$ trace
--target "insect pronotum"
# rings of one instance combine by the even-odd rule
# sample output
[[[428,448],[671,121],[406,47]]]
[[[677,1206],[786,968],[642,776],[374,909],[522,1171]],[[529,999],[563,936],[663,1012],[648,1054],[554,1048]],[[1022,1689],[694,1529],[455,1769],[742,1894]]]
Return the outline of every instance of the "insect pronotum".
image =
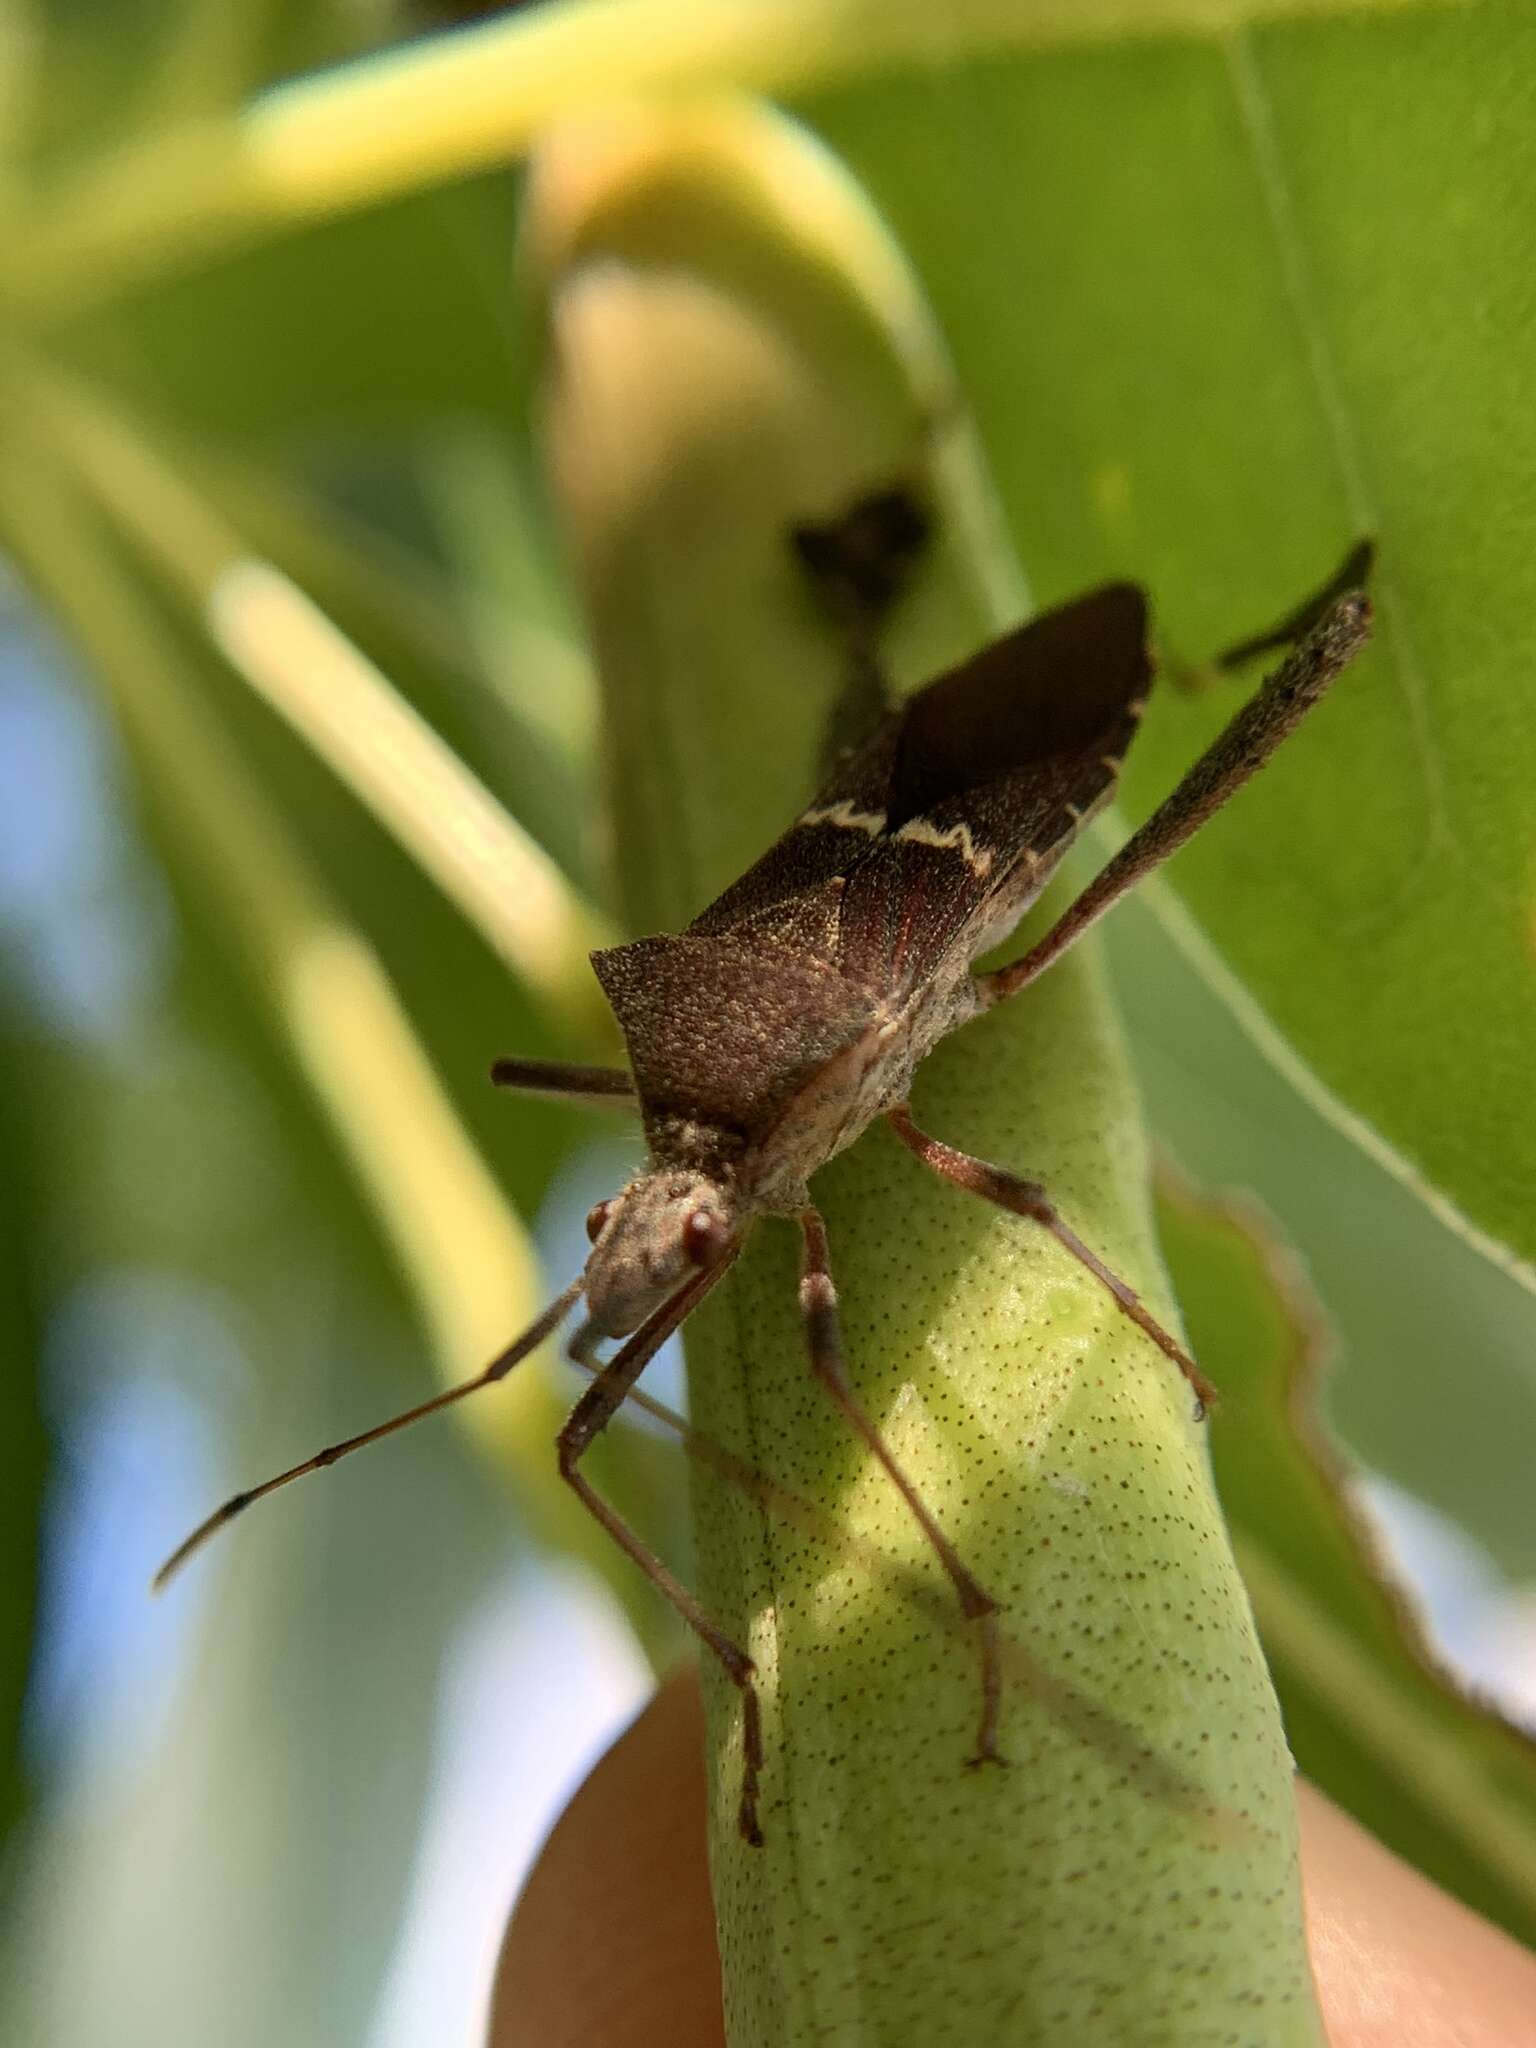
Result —
[[[783,836],[680,935],[648,937],[592,955],[627,1044],[629,1071],[509,1058],[495,1064],[500,1085],[638,1109],[650,1154],[644,1170],[590,1213],[585,1269],[525,1331],[478,1375],[229,1499],[188,1537],[157,1575],[161,1586],[213,1532],[266,1494],[499,1380],[585,1302],[569,1355],[587,1365],[604,1339],[624,1339],[580,1397],[558,1438],[559,1472],[720,1663],[739,1692],[744,1727],[740,1833],[757,1844],[762,1738],[752,1662],[589,1483],[580,1461],[661,1345],[726,1273],[758,1216],[792,1218],[802,1234],[801,1308],[811,1369],[907,1503],[979,1637],[982,1695],[973,1763],[996,1762],[1001,1676],[995,1601],[966,1567],[864,1408],[846,1372],[827,1234],[807,1183],[881,1115],[918,1158],[946,1180],[1045,1228],[1087,1269],[1190,1382],[1201,1414],[1214,1392],[1193,1360],[1059,1214],[1044,1186],[953,1148],[916,1126],[906,1105],[914,1069],[940,1039],[1027,986],[1142,877],[1172,854],[1266,761],[1370,636],[1369,545],[1358,547],[1322,592],[1272,630],[1229,651],[1222,666],[1284,645],[1284,659],[1167,797],[1037,943],[1010,964],[979,974],[970,963],[1013,930],[1092,815],[1110,798],[1152,682],[1144,593],[1113,582],[1005,634],[897,706],[886,699],[877,639],[928,539],[928,520],[916,495],[901,485],[871,493],[831,525],[797,527],[790,540],[848,648],[850,674],[832,723],[824,786]]]

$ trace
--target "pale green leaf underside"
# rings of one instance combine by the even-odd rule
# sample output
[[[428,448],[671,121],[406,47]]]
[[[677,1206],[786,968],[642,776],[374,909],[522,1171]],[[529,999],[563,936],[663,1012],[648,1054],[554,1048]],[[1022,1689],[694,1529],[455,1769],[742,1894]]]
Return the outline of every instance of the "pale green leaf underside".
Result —
[[[1286,1717],[1287,1736],[1302,1771],[1409,1861],[1527,1942],[1536,1936],[1536,1749],[1528,1738],[1459,1691],[1427,1646],[1413,1611],[1381,1562],[1361,1511],[1350,1501],[1348,1472],[1326,1440],[1318,1410],[1329,1333],[1297,1267],[1259,1211],[1201,1200],[1181,1178],[1166,1176],[1159,1206],[1161,1232],[1194,1343],[1224,1392],[1211,1438],[1218,1484]]]

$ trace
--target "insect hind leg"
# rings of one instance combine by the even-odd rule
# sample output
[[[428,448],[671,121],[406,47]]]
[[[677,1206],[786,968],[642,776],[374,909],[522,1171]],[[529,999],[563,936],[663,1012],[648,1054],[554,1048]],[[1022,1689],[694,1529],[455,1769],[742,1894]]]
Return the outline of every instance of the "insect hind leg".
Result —
[[[1002,1678],[997,1615],[998,1603],[969,1572],[853,1390],[848,1378],[841,1338],[836,1291],[830,1272],[825,1224],[818,1210],[810,1207],[799,1214],[804,1250],[800,1298],[812,1371],[887,1474],[910,1509],[950,1581],[965,1617],[977,1624],[982,1664],[982,1706],[975,1752],[968,1761],[972,1766],[1005,1762],[996,1745]]]
[[[1276,623],[1224,648],[1214,657],[1212,666],[1219,672],[1230,672],[1264,653],[1283,652],[1305,636],[1350,592],[1368,587],[1374,566],[1376,551],[1375,541],[1368,537],[1356,541],[1330,579]]]
[[[748,1652],[713,1621],[700,1603],[579,1470],[580,1461],[629,1394],[648,1361],[733,1262],[731,1252],[657,1311],[597,1374],[568,1417],[557,1438],[559,1471],[589,1512],[657,1588],[720,1665],[741,1696],[743,1741],[742,1780],[738,1820],[741,1837],[754,1847],[763,1844],[758,1809],[763,1752],[760,1704],[755,1683],[755,1668]]]
[[[1066,1225],[1041,1185],[951,1147],[923,1132],[913,1121],[907,1108],[901,1107],[888,1112],[888,1120],[907,1147],[942,1178],[1005,1209],[1038,1222],[1108,1290],[1126,1316],[1139,1327],[1178,1368],[1196,1395],[1196,1420],[1201,1419],[1218,1397],[1216,1388],[1179,1343],[1146,1308],[1139,1296]]]
[[[822,747],[822,768],[829,771],[841,757],[866,743],[893,708],[893,700],[879,647],[891,615],[904,596],[932,541],[932,516],[914,485],[899,480],[864,494],[830,521],[797,523],[789,532],[789,545],[847,652],[847,675],[828,719]]]
[[[898,481],[863,494],[834,519],[821,523],[803,522],[790,529],[789,544],[832,619],[846,631],[869,637],[879,632],[907,588],[932,539],[932,516],[914,486]]]
[[[978,1007],[988,1008],[1026,988],[1147,874],[1167,860],[1264,765],[1370,639],[1373,611],[1364,590],[1352,588],[1330,605],[1182,778],[1175,788],[1083,890],[1046,934],[1018,960],[973,977]]]

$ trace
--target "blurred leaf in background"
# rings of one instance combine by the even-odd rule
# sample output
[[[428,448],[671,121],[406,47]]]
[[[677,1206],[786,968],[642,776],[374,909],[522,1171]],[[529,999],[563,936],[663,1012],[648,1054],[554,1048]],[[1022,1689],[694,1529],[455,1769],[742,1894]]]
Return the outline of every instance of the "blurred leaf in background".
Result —
[[[380,2041],[415,1938],[400,1931],[446,1729],[483,1742],[460,1680],[531,1558],[575,1551],[593,1588],[585,1665],[552,1643],[546,1682],[605,1673],[608,1724],[643,1682],[597,1552],[558,1501],[546,1448],[562,1389],[535,1372],[473,1433],[427,1430],[291,1495],[153,1610],[140,1593],[157,1559],[219,1493],[412,1399],[512,1331],[539,1281],[524,1222],[543,1213],[552,1278],[580,1255],[579,1218],[622,1144],[554,1105],[497,1103],[483,1081],[490,1056],[599,1042],[574,971],[606,885],[590,685],[526,447],[530,345],[509,276],[518,150],[553,112],[629,76],[760,85],[788,96],[869,182],[926,279],[983,430],[1032,587],[1045,602],[1115,572],[1154,588],[1166,649],[1189,663],[1278,612],[1360,531],[1381,539],[1383,632],[1373,664],[1179,865],[1160,910],[1122,913],[1110,942],[1154,1125],[1204,1186],[1253,1188],[1299,1248],[1339,1342],[1328,1408],[1354,1455],[1456,1524],[1518,1588],[1536,1569],[1528,1474],[1536,1407],[1533,1168],[1529,637],[1532,631],[1530,181],[1535,24],[1513,0],[1350,10],[1139,5],[921,8],[691,5],[555,6],[410,44],[422,21],[385,6],[59,5],[0,22],[0,540],[14,567],[0,621],[0,906],[7,1049],[0,1090],[9,1245],[4,1449],[7,1844],[0,2031],[18,2041]],[[413,840],[408,816],[360,800],[358,767],[256,698],[214,630],[212,530],[312,601],[463,770],[466,814],[510,821],[478,850]],[[1145,811],[1228,712],[1221,687],[1161,693],[1130,777],[1129,809]],[[330,961],[423,1117],[402,1129],[367,1062],[295,996]],[[1528,1827],[1511,1797],[1500,1878],[1420,1846],[1436,1873],[1529,1934]],[[610,1461],[627,1504],[675,1556],[682,1486],[645,1443]],[[1236,1362],[1271,1314],[1252,1273],[1215,1304]],[[549,1813],[577,1751],[528,1753],[526,1805]],[[386,43],[398,56],[268,99],[272,82]],[[517,910],[548,889],[547,950],[519,952]],[[670,1639],[618,1568],[611,1582],[660,1655]],[[513,1870],[483,1874],[490,1930]],[[475,1221],[432,1256],[441,1213]],[[1436,1739],[1480,1753],[1449,1709]],[[1392,1775],[1359,1801],[1380,1826]],[[1244,1255],[1206,1243],[1191,1274]]]
[[[586,789],[586,674],[541,559],[510,437],[519,415],[507,285],[513,194],[506,184],[439,196],[209,267],[55,336],[18,333],[1,392],[23,572],[96,673],[84,675],[15,587],[5,610],[6,949],[17,991],[6,1086],[9,1185],[25,1193],[7,1374],[12,1656],[26,1660],[41,1438],[27,1411],[40,1398],[54,1426],[42,1605],[18,1780],[42,1799],[9,1851],[2,2033],[18,2040],[362,2039],[385,2004],[454,1659],[488,1593],[503,1612],[520,1555],[517,1496],[450,1430],[423,1433],[381,1467],[364,1461],[154,1606],[146,1582],[161,1555],[222,1491],[420,1395],[427,1354],[462,1372],[513,1331],[535,1283],[515,1215],[485,1176],[492,1147],[521,1210],[531,1215],[588,1126],[550,1106],[509,1113],[484,1078],[497,1049],[568,1042],[568,1009],[551,1022],[419,868],[223,665],[179,587],[177,549],[204,528],[129,487],[106,512],[113,462],[135,431],[197,510],[288,570],[589,885],[597,842]],[[37,150],[6,184],[66,182],[84,153],[170,132],[284,72],[358,46],[359,11],[190,9],[100,11],[91,24],[39,18],[32,43],[3,31],[16,136]],[[517,1470],[541,1474],[545,1515],[566,1516],[547,1455],[561,1393],[533,1379],[482,1421]],[[607,1670],[606,1713],[637,1683],[616,1613],[598,1599],[584,1668]],[[70,394],[104,398],[130,438],[85,430],[65,452]],[[554,1796],[547,1729],[522,1801],[537,1816]],[[483,1951],[516,1867],[497,1860],[481,1906]],[[127,721],[128,761],[93,705],[98,679]],[[27,373],[51,377],[57,412],[42,432]],[[596,1550],[574,1515],[564,1546]],[[464,1983],[465,2025],[484,1992]]]

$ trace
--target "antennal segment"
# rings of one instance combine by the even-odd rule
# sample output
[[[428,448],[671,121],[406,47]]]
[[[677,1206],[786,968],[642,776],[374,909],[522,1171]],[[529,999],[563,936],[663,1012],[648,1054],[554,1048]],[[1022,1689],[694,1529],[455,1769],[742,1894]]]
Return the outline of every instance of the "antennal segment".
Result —
[[[208,1539],[252,1504],[311,1471],[330,1466],[351,1453],[455,1403],[483,1387],[497,1382],[533,1351],[562,1323],[582,1291],[583,1278],[579,1276],[520,1336],[477,1375],[360,1434],[330,1446],[247,1491],[232,1496],[198,1526],[161,1566],[152,1583],[157,1594]]]

